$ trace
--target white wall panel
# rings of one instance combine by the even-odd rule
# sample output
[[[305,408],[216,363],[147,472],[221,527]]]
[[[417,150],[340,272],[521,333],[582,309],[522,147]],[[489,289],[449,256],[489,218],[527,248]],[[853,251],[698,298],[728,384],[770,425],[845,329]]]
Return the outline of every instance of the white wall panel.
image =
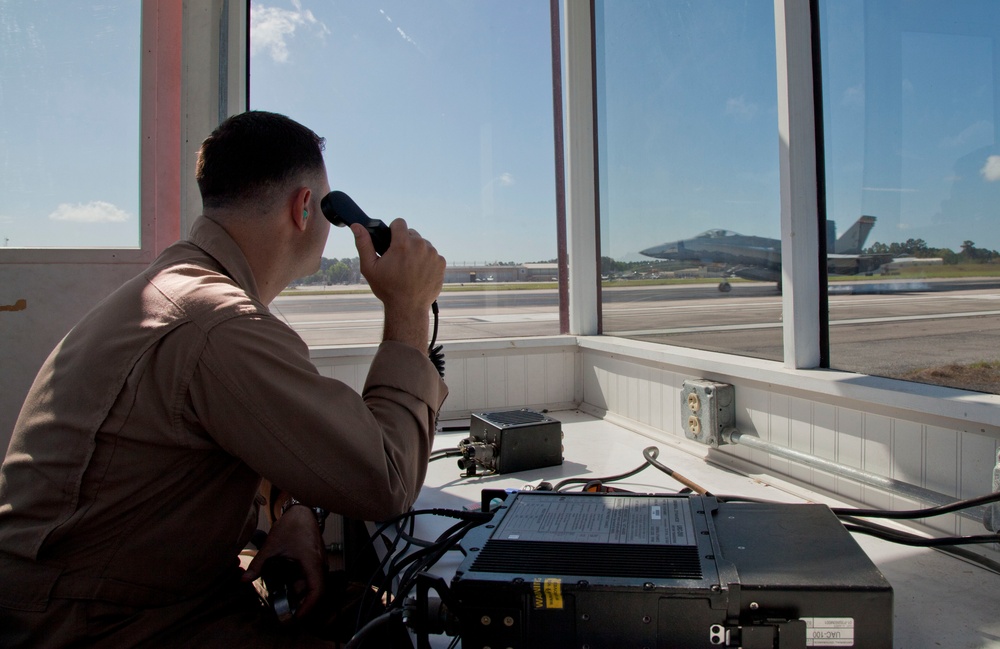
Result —
[[[832,405],[823,403],[812,403],[812,435],[813,455],[829,460],[837,461],[837,449],[836,445],[837,439],[835,428],[836,409]],[[813,484],[822,489],[837,494],[837,479],[823,471],[814,471],[813,478]]]
[[[892,476],[892,450],[891,446],[892,436],[891,432],[892,422],[890,418],[877,415],[865,414],[864,435],[862,446],[863,460],[861,468],[869,472],[885,476]],[[864,487],[862,500],[880,508],[887,509],[892,506],[892,500],[889,494],[881,490],[871,487]]]
[[[992,474],[1000,444],[1000,441],[968,433],[962,433],[959,437],[960,447],[959,468],[961,472],[959,480],[960,498],[970,498],[989,492],[992,488]],[[975,522],[964,518],[960,518],[958,532],[963,535],[984,533],[982,527]]]
[[[771,394],[768,405],[770,421],[768,426],[770,435],[769,436],[770,441],[785,447],[792,448],[792,421],[790,413],[791,400],[787,395]],[[778,457],[770,457],[767,465],[769,469],[787,475],[790,471],[790,460]]]
[[[466,358],[463,363],[465,367],[465,382],[454,387],[465,394],[464,402],[467,409],[473,411],[489,409],[486,373],[487,359],[483,356]],[[448,408],[452,409],[452,404],[448,404]]]
[[[924,479],[924,487],[951,496],[957,497],[959,491],[958,486],[958,432],[937,427],[927,426],[925,430]]]
[[[754,389],[749,389],[736,396],[737,408],[746,411],[752,430],[760,431],[760,437],[768,441],[774,441],[770,424],[770,401],[769,396],[765,391]],[[770,468],[771,462],[771,455],[761,450],[751,449],[745,449],[749,452],[743,454],[746,459],[761,466]]]
[[[554,337],[514,343],[491,341],[452,343],[446,346],[445,380],[449,388],[449,395],[441,412],[444,418],[467,416],[470,412],[511,408],[573,408],[579,403],[581,393],[577,351],[573,337]],[[315,348],[311,350],[311,358],[323,375],[338,379],[360,392],[377,346],[372,346]]]
[[[576,407],[603,415],[654,440],[672,442],[696,454],[776,478],[822,490],[872,507],[900,509],[927,506],[914,498],[896,495],[742,445],[726,445],[714,451],[685,440],[680,419],[684,412],[679,400],[684,379],[705,378],[734,384],[736,395],[736,427],[742,432],[781,445],[953,497],[969,497],[990,491],[993,464],[1000,439],[1000,430],[991,422],[956,421],[954,427],[923,423],[919,411],[911,419],[864,410],[857,399],[829,389],[806,391],[795,374],[804,370],[782,369],[791,374],[784,382],[759,380],[767,362],[744,358],[745,369],[697,358],[685,367],[668,348],[650,356],[642,343],[608,338],[580,338],[560,336],[532,341],[467,341],[446,347],[449,396],[442,414],[445,419],[465,416],[476,410],[523,407],[561,409]],[[365,348],[312,350],[314,361],[325,375],[337,378],[360,390],[375,349]],[[979,524],[957,516],[944,516],[928,521],[929,526],[944,533],[979,534]]]
[[[0,305],[9,307],[0,312],[0,454],[6,451],[13,428],[25,397],[39,369],[52,350],[77,321],[102,299],[143,269],[146,264],[117,263],[110,261],[104,264],[27,264],[0,263]],[[24,307],[16,306],[21,299]]]
[[[791,402],[790,416],[792,420],[790,433],[792,442],[791,448],[805,453],[814,454],[814,449],[812,431],[810,427],[802,425],[802,422],[811,421],[811,403],[805,399],[793,398]],[[789,462],[789,476],[812,485],[813,479],[813,469],[796,462]]]
[[[563,381],[560,371],[559,361],[551,359],[546,355],[536,354],[524,357],[525,381],[525,389],[527,394],[532,395],[536,400],[540,394],[543,399],[547,401],[553,381]]]
[[[484,370],[485,394],[486,409],[491,410],[499,409],[510,405],[507,399],[507,387],[510,377],[507,371],[507,356],[487,356]]]
[[[933,401],[919,392],[933,393],[937,388],[867,377],[861,382],[869,388],[884,382],[886,399],[868,404],[834,381],[815,391],[808,389],[802,377],[817,371],[786,368],[770,373],[776,364],[754,359],[732,359],[706,352],[648,347],[646,343],[606,337],[580,339],[584,410],[608,416],[621,426],[634,422],[634,429],[656,439],[684,438],[677,407],[668,414],[640,404],[657,393],[661,404],[678,403],[684,379],[705,378],[734,384],[736,392],[736,428],[771,442],[952,497],[969,497],[990,491],[994,454],[1000,443],[1000,399],[993,395],[977,395],[972,399],[988,405],[971,421],[967,409],[931,412]],[[692,449],[692,443],[684,440],[678,444],[726,464],[728,456],[738,466],[802,484],[872,507],[903,509],[927,506],[913,497],[897,495],[760,451],[737,445],[726,445],[715,451]],[[944,533],[978,534],[983,531],[977,522],[951,515],[928,520],[928,526]],[[844,375],[844,385],[854,386],[853,375]],[[824,379],[836,373],[821,370]],[[947,407],[949,397],[939,401]],[[944,391],[945,398],[955,393]],[[661,382],[658,390],[651,384]]]
[[[589,404],[598,410],[605,411],[609,410],[609,404],[607,399],[608,389],[607,381],[610,373],[605,368],[589,363],[585,363],[581,369],[583,380],[583,390]]]
[[[467,380],[466,363],[446,363],[445,377],[446,382],[449,386],[449,394],[443,407],[449,411],[465,411],[469,410],[467,402],[467,390],[456,390],[454,386],[465,385]]]
[[[912,484],[923,486],[924,446],[924,439],[923,428],[918,422],[895,419],[893,423],[892,445],[893,467],[892,478]]]
[[[507,378],[505,389],[505,400],[503,405],[514,404],[524,404],[533,403],[534,399],[530,399],[526,388],[527,384],[526,367],[525,357],[519,355],[505,356]],[[544,393],[534,395],[534,396],[544,398]]]
[[[997,451],[1000,446],[1000,441],[968,433],[959,434],[960,452],[958,467],[961,472],[959,479],[959,491],[957,495],[961,498],[968,498],[980,495],[992,489],[992,474],[995,464]]]
[[[863,452],[864,418],[861,412],[846,408],[839,408],[837,414],[837,461],[841,464],[854,468],[861,469],[863,462]],[[860,484],[854,481],[845,479],[838,479],[837,486],[838,493],[852,501],[860,502],[863,497],[863,491]]]

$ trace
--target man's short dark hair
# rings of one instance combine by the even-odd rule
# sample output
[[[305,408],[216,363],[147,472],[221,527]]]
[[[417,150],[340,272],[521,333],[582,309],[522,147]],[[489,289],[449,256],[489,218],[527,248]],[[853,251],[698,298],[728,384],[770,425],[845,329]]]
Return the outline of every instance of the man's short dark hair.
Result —
[[[196,178],[205,208],[215,208],[243,202],[265,200],[267,192],[303,172],[321,171],[325,168],[322,153],[326,140],[306,127],[283,115],[264,111],[249,111],[230,117],[222,122],[201,145],[196,166]]]

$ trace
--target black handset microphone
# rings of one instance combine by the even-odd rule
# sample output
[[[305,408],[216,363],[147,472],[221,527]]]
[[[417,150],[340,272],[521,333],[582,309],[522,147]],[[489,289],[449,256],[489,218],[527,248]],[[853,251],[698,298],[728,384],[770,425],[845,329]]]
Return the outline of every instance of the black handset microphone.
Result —
[[[359,223],[366,228],[370,235],[376,252],[381,256],[387,251],[391,243],[391,232],[389,227],[380,220],[371,218],[345,193],[335,189],[321,199],[321,209],[325,217],[335,226],[344,227],[354,223]],[[444,356],[440,345],[435,346],[438,330],[438,306],[435,300],[431,307],[434,318],[433,331],[429,348],[429,356],[440,375],[444,377]]]
[[[375,250],[381,257],[389,247],[391,242],[391,230],[380,220],[371,218],[344,192],[335,190],[327,194],[321,201],[321,209],[327,219],[335,226],[344,227],[357,223],[365,227],[371,236]]]

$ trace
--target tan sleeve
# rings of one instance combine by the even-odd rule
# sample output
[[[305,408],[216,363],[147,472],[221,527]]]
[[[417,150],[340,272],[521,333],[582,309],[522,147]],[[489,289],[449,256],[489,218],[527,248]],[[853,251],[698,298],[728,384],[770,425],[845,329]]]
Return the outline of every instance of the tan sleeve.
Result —
[[[225,451],[241,459],[263,476],[301,500],[362,520],[381,520],[405,511],[415,500],[425,476],[434,433],[435,419],[448,390],[426,355],[408,345],[385,341],[374,356],[362,396],[340,381],[321,376],[308,358],[308,348],[286,324],[268,316],[237,317],[212,329],[195,369],[189,389],[192,416]]]

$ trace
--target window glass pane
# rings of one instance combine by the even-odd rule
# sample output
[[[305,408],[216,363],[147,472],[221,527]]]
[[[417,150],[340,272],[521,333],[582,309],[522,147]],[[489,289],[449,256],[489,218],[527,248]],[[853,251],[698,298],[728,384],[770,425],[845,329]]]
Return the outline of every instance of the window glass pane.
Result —
[[[303,123],[327,139],[326,160],[331,187],[347,192],[371,216],[388,222],[399,216],[431,241],[448,261],[446,286],[439,300],[441,319],[440,339],[556,334],[559,328],[555,278],[556,236],[552,90],[549,3],[545,0],[493,0],[488,2],[395,0],[378,4],[350,1],[254,1],[251,6],[250,108],[281,112]],[[331,270],[324,280],[277,299],[278,308],[310,345],[379,341],[381,334],[380,305],[363,286],[361,294],[345,293],[360,281],[351,263],[357,256],[349,230],[333,228],[325,253]],[[319,289],[336,290],[334,295],[308,295]]]
[[[780,228],[774,20],[772,3],[713,0],[704,2],[617,0],[597,3],[599,108],[603,332],[632,338],[778,360],[782,358],[781,301],[779,290]]]
[[[878,2],[830,0],[820,2],[828,214],[846,222],[865,214],[876,218],[864,246],[863,272],[850,278],[830,275],[830,314],[831,366],[839,369],[1000,393],[1000,354],[995,341],[1000,330],[1000,160],[997,130],[1000,117],[1000,88],[998,84],[1000,4],[990,0],[959,0],[945,3],[928,0],[885,0]]]
[[[140,3],[133,0],[110,0],[99,3],[65,2],[61,0],[6,0],[0,3],[0,228],[0,244],[11,247],[139,247],[139,217]]]

